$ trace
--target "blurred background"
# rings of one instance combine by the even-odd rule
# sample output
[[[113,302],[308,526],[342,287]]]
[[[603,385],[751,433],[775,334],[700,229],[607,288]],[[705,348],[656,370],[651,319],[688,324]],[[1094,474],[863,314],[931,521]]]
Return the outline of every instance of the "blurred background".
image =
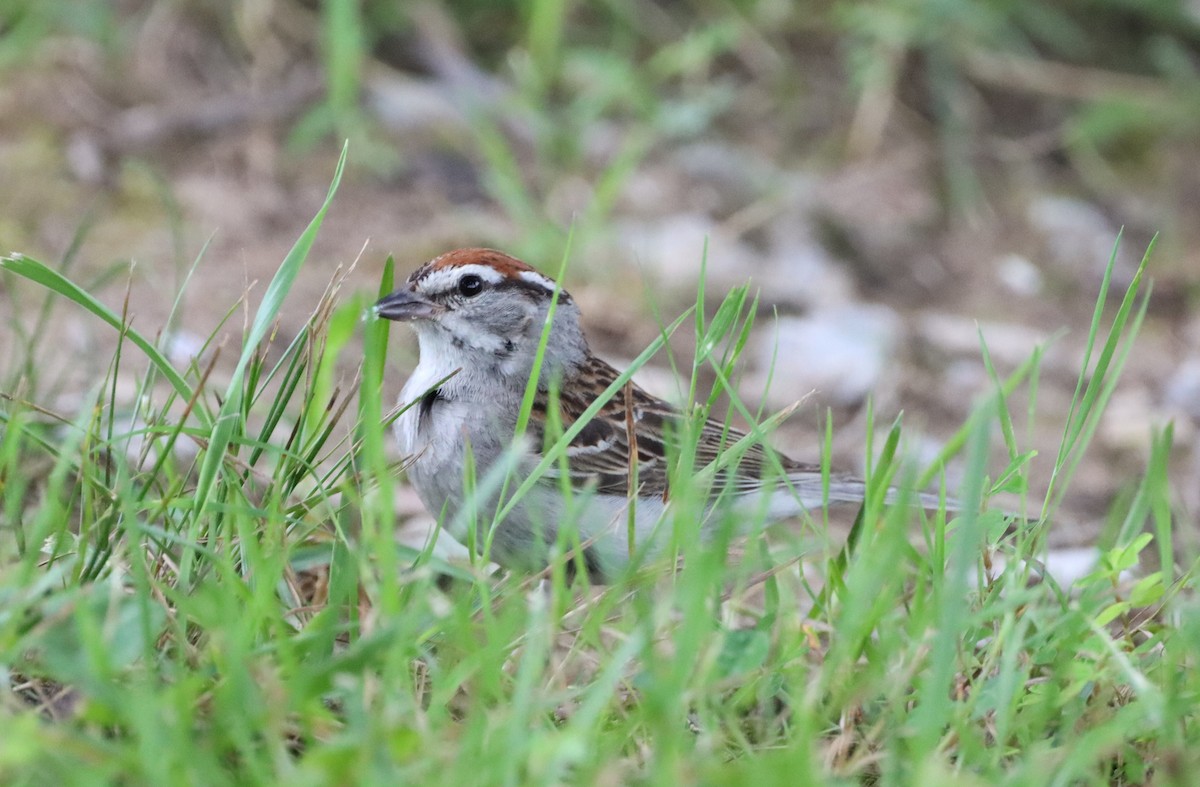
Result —
[[[1128,368],[1072,485],[1056,544],[1090,543],[1120,518],[1146,462],[1152,429],[1173,421],[1176,446],[1172,459],[1180,514],[1194,524],[1200,500],[1200,7],[1198,0],[667,0],[399,2],[395,0],[181,0],[54,3],[0,0],[0,252],[19,251],[59,266],[115,310],[127,301],[134,326],[160,339],[183,366],[232,309],[225,331],[240,339],[242,296],[252,309],[277,265],[322,202],[343,140],[349,139],[349,169],[279,329],[286,338],[302,327],[337,268],[356,264],[348,289],[373,293],[387,255],[394,254],[400,276],[440,252],[462,245],[497,246],[553,274],[572,231],[567,284],[584,309],[595,350],[618,365],[631,358],[694,299],[707,248],[708,306],[747,280],[761,302],[739,385],[749,401],[777,408],[805,399],[776,442],[797,457],[816,458],[827,411],[833,416],[835,463],[852,470],[863,463],[869,395],[880,432],[903,410],[908,448],[916,457],[932,457],[992,386],[978,349],[981,332],[1002,376],[1045,345],[1034,411],[1017,424],[1022,450],[1038,450],[1030,496],[1038,504],[1066,420],[1101,279],[1120,230],[1112,299],[1119,298],[1153,236],[1153,300]],[[0,387],[30,397],[30,362],[38,369],[37,403],[68,415],[110,364],[117,336],[74,309],[45,307],[34,285],[0,277]],[[669,360],[662,357],[638,379],[659,396],[678,395]],[[401,344],[388,384],[391,398],[414,359],[411,341]],[[1014,396],[1014,413],[1026,416],[1029,388]],[[686,360],[688,335],[679,335],[675,351]],[[21,354],[31,344],[45,353],[32,361]],[[182,287],[178,319],[167,320]]]

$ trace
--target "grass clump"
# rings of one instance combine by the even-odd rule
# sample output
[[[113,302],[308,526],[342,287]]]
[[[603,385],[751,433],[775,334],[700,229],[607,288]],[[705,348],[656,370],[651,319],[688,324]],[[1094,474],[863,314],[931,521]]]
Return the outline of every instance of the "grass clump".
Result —
[[[1172,432],[1158,434],[1142,483],[1094,571],[1068,589],[1039,568],[1047,557],[1043,535],[1123,365],[1146,305],[1140,272],[1110,319],[1100,298],[1073,408],[1066,416],[1050,502],[1029,521],[992,509],[993,495],[1026,490],[1032,467],[1006,403],[1014,388],[1036,379],[1040,354],[1005,381],[988,362],[996,386],[946,450],[963,458],[960,512],[882,506],[884,487],[921,479],[900,464],[898,426],[871,460],[868,501],[845,546],[812,521],[800,536],[740,541],[687,537],[704,502],[697,484],[678,486],[673,560],[642,565],[609,587],[571,585],[561,563],[539,578],[490,575],[485,565],[450,565],[397,544],[381,385],[387,338],[378,320],[359,321],[370,298],[354,297],[339,305],[337,281],[295,340],[276,346],[275,319],[324,215],[324,206],[273,278],[223,386],[214,382],[225,350],[212,348],[207,362],[176,371],[154,342],[53,269],[19,256],[2,262],[12,286],[36,284],[89,311],[121,337],[108,373],[73,415],[55,415],[41,405],[33,380],[4,393],[0,417],[0,781],[21,784],[121,781],[128,783],[679,783],[683,782],[1115,784],[1184,781],[1194,764],[1199,628],[1191,611],[1194,567],[1177,565],[1167,468]],[[691,371],[713,370],[732,410],[754,418],[728,384],[752,320],[754,299],[737,289],[711,318],[696,308],[697,353]],[[361,324],[365,350],[359,376],[338,386],[333,365]],[[116,395],[118,377],[138,374],[134,412]],[[998,430],[1010,463],[993,475],[986,460]],[[692,387],[692,411],[703,417],[717,403]],[[1157,552],[1158,571],[1131,575],[1148,552]],[[507,493],[520,496],[529,482],[514,478]],[[28,353],[46,352],[29,333]],[[390,261],[379,289],[391,289]]]

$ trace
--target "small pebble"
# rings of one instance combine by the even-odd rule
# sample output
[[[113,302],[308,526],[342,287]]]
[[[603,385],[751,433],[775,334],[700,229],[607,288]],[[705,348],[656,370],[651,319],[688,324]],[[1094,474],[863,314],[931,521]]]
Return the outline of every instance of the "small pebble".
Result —
[[[818,311],[804,317],[783,317],[774,325],[764,325],[754,336],[749,355],[755,371],[748,383],[750,389],[761,394],[770,374],[770,389],[765,400],[772,408],[783,408],[815,391],[822,399],[841,406],[860,403],[877,383],[898,344],[903,325],[898,315],[884,305],[847,304]]]

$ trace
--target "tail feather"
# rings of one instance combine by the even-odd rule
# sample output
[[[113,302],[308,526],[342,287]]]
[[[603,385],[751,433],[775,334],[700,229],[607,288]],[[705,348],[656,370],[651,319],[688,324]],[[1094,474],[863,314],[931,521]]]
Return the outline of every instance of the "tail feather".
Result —
[[[789,481],[805,507],[819,506],[825,503],[862,503],[867,495],[867,485],[860,479],[849,476],[835,476],[830,478],[827,497],[820,474],[804,473],[788,477]],[[885,493],[884,502],[888,505],[905,504],[930,510],[940,509],[943,505],[947,511],[961,510],[961,506],[957,500],[951,497],[942,498],[939,494],[889,487]]]

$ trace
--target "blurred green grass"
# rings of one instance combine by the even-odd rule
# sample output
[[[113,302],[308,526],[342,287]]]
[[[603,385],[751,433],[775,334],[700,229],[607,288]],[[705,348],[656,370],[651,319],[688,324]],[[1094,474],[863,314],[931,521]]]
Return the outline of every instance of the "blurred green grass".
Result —
[[[153,342],[60,274],[28,257],[3,261],[13,286],[47,289],[57,308],[84,308],[126,338],[76,417],[59,420],[35,403],[44,396],[36,376],[0,403],[0,779],[10,784],[77,783],[735,783],[751,777],[791,783],[1169,783],[1194,768],[1197,628],[1192,610],[1195,566],[1178,566],[1167,472],[1172,434],[1160,433],[1125,524],[1091,573],[1067,589],[1041,568],[1056,497],[1028,523],[989,508],[993,494],[1028,488],[1030,465],[1007,404],[1013,386],[1037,375],[1040,353],[1011,381],[998,378],[942,459],[964,450],[963,509],[953,515],[882,506],[882,487],[904,470],[898,425],[870,464],[866,507],[844,548],[817,521],[731,552],[728,537],[707,542],[694,536],[706,492],[701,482],[682,479],[672,493],[671,561],[641,565],[603,589],[569,585],[562,551],[544,579],[491,575],[483,564],[456,565],[397,544],[380,391],[387,345],[383,322],[367,319],[358,404],[327,373],[370,301],[359,295],[341,304],[336,281],[300,335],[280,352],[268,353],[271,326],[322,222],[324,206],[278,270],[240,350],[242,373],[215,387],[206,368],[170,369]],[[1138,274],[1114,310],[1100,292],[1072,412],[1062,415],[1062,489],[1136,337],[1146,298]],[[742,287],[709,317],[701,289],[695,308],[698,353],[688,383],[702,420],[715,400],[698,394],[694,374],[704,366],[718,372],[719,389],[748,415],[728,385],[753,314]],[[138,406],[133,418],[114,392],[127,374],[137,374]],[[987,446],[1002,432],[1011,464],[993,476]],[[716,531],[762,533],[763,522],[730,520]],[[1130,578],[1155,541],[1164,563]],[[144,373],[120,355],[148,355]],[[378,291],[393,286],[389,262]]]

